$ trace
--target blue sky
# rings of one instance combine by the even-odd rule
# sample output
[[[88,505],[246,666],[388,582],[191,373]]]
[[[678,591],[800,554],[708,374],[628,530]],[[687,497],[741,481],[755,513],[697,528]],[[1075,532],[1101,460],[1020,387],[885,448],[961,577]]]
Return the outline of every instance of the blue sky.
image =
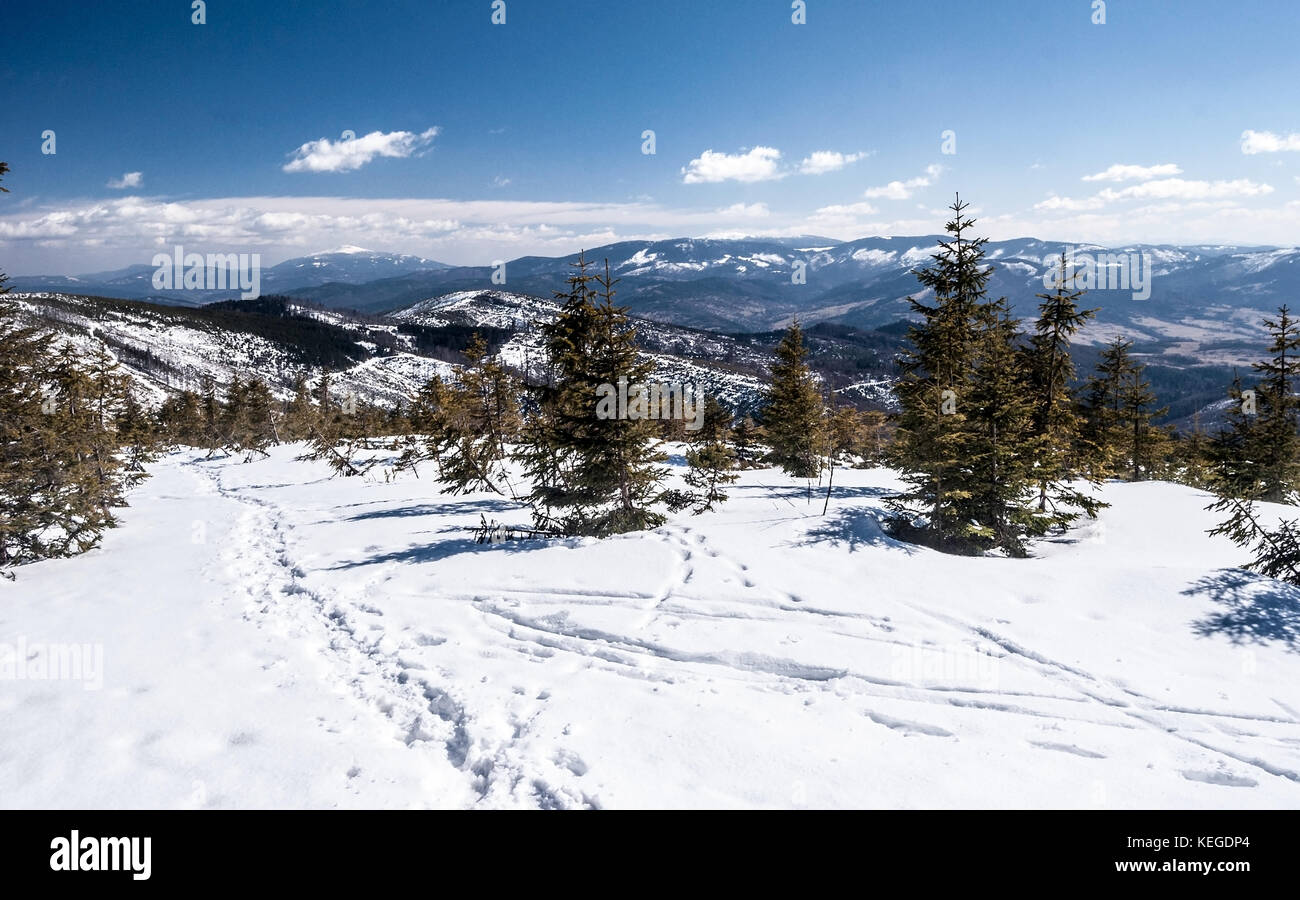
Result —
[[[346,243],[476,265],[530,253],[559,254],[621,238],[808,233],[838,238],[938,232],[954,190],[975,203],[985,234],[1067,240],[1293,244],[1300,233],[1299,7],[1292,1],[1110,0],[1098,25],[1091,0],[896,3],[806,0],[806,25],[793,24],[789,0],[604,0],[506,0],[506,24],[492,25],[492,0],[363,3],[210,1],[203,26],[192,24],[190,0],[79,3],[7,1],[0,87],[5,119],[0,155],[13,168],[0,199],[0,267],[12,274],[75,272],[146,262],[160,247],[261,252],[266,263]],[[45,130],[55,131],[55,154],[41,153]],[[655,131],[655,154],[641,152],[646,129]],[[943,133],[955,135],[955,153],[943,153]]]

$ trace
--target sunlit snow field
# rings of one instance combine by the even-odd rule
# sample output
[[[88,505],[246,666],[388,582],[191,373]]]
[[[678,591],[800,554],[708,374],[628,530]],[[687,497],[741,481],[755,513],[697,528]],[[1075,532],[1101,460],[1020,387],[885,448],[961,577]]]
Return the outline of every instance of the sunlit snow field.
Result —
[[[325,464],[294,461],[302,446],[281,446],[256,463],[177,452],[159,462],[99,551],[18,569],[16,582],[0,581],[0,654],[11,654],[0,692],[0,807],[1300,807],[1300,591],[1233,569],[1244,553],[1207,533],[1206,494],[1167,483],[1106,485],[1109,510],[1024,560],[952,557],[892,541],[879,530],[881,498],[899,486],[888,470],[838,470],[828,515],[803,485],[772,470],[745,471],[720,511],[608,540],[525,541],[479,546],[469,531],[482,517],[526,525],[527,510],[497,495],[442,496],[430,470],[397,478],[332,478]],[[102,651],[102,670],[76,679],[39,678],[39,654],[77,645]]]

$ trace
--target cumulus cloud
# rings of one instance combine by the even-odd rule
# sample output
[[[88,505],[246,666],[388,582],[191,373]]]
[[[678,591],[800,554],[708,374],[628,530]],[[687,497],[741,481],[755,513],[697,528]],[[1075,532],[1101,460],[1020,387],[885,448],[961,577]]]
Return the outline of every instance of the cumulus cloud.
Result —
[[[771,214],[769,209],[765,203],[758,202],[751,204],[737,203],[717,211],[719,215],[746,218],[759,218],[766,217]]]
[[[799,171],[804,174],[819,175],[839,170],[867,156],[864,152],[846,154],[836,151],[815,151],[799,163]]]
[[[1168,177],[1182,174],[1182,170],[1178,165],[1171,163],[1148,166],[1116,164],[1101,172],[1084,176],[1082,180],[1087,181],[1101,181],[1118,182],[1134,180]]]
[[[863,195],[868,199],[879,199],[900,200],[909,199],[915,189],[930,186],[932,182],[942,172],[942,167],[936,164],[932,164],[926,167],[924,175],[903,181],[892,181],[883,186],[868,188]]]
[[[120,178],[115,178],[111,179],[107,182],[106,186],[112,189],[121,189],[136,188],[141,186],[143,177],[142,172],[137,171],[135,172],[127,172]]]
[[[782,153],[773,147],[757,146],[743,153],[729,154],[707,150],[699,157],[690,161],[681,171],[684,183],[714,183],[728,181],[753,182],[776,179],[784,176],[778,168]]]
[[[405,131],[383,132],[375,131],[361,137],[335,141],[323,138],[305,143],[290,154],[291,160],[282,167],[285,172],[321,172],[334,173],[356,170],[378,157],[407,158],[430,145],[440,130],[437,126],[417,134]]]
[[[1248,155],[1263,153],[1285,152],[1290,151],[1295,152],[1300,151],[1300,133],[1293,133],[1286,135],[1280,135],[1272,132],[1247,130],[1241,136],[1241,152]]]

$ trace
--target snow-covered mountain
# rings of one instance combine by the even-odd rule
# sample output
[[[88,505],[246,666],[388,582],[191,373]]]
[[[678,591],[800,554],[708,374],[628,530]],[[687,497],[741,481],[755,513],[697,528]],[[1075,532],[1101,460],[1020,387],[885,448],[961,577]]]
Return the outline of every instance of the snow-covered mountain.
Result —
[[[348,393],[386,405],[403,401],[435,374],[448,375],[451,364],[418,346],[420,336],[393,323],[271,300],[211,305],[195,309],[56,293],[19,293],[0,296],[0,302],[14,304],[37,325],[53,331],[60,342],[88,348],[102,341],[133,379],[142,402],[154,406],[175,390],[196,390],[206,375],[222,386],[235,378],[261,377],[279,397],[288,397],[298,377],[314,378],[324,366],[332,369],[331,384],[340,396]]]
[[[330,368],[333,389],[388,406],[405,401],[435,373],[447,377],[471,333],[477,330],[489,338],[500,361],[522,373],[536,373],[545,362],[541,326],[553,319],[559,306],[551,299],[498,291],[477,291],[431,298],[382,318],[323,308],[287,297],[217,303],[194,309],[50,292],[4,294],[0,302],[16,304],[26,315],[80,347],[103,341],[137,382],[142,401],[155,405],[172,391],[197,388],[205,375],[222,385],[236,377],[260,376],[280,396],[288,396],[297,377],[314,378],[322,368]],[[637,342],[654,364],[656,380],[699,386],[739,411],[753,411],[760,403],[777,334],[727,335],[636,319]],[[808,336],[823,377],[845,400],[889,407],[894,338],[842,330]]]
[[[617,300],[639,317],[681,326],[727,332],[759,332],[781,327],[797,315],[806,324],[825,322],[871,330],[889,326],[911,316],[907,299],[921,290],[913,273],[937,249],[938,235],[863,238],[845,242],[816,237],[626,241],[585,250],[586,258],[601,267],[607,259],[619,282]],[[994,270],[988,289],[993,296],[1006,295],[1017,316],[1033,317],[1047,273],[1065,248],[1094,257],[1109,271],[1102,254],[1140,257],[1139,274],[1149,279],[1149,296],[1130,288],[1093,290],[1084,301],[1100,311],[1081,339],[1097,345],[1119,334],[1136,340],[1144,352],[1168,356],[1170,365],[1239,365],[1253,359],[1263,314],[1300,296],[1300,248],[1145,245],[1107,247],[1023,239],[990,242],[985,249]],[[320,305],[376,313],[404,309],[432,297],[497,289],[544,298],[563,288],[579,253],[556,257],[525,256],[505,263],[505,285],[494,284],[492,267],[447,266],[428,259],[347,247],[283,262],[262,272],[262,293],[288,293]],[[16,290],[68,292],[138,298],[154,296],[151,267],[137,266],[121,271],[71,277],[38,276],[13,279]],[[196,303],[231,296],[231,292],[172,291],[163,298],[170,303]]]

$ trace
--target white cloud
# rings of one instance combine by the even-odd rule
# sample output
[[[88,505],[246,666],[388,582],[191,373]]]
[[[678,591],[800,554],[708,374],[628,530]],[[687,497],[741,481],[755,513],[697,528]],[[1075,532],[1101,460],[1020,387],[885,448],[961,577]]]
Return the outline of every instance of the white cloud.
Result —
[[[1083,198],[1060,197],[1053,195],[1034,205],[1034,209],[1045,211],[1087,211],[1100,209],[1111,204],[1127,200],[1170,200],[1183,202],[1238,199],[1262,196],[1272,193],[1274,189],[1271,185],[1244,179],[1210,181],[1170,178],[1149,181],[1119,189],[1107,188],[1092,196]]]
[[[511,182],[510,178],[498,175],[493,178],[493,185],[497,187],[507,187]]]
[[[799,171],[804,174],[819,175],[839,170],[867,156],[864,152],[846,154],[836,151],[815,151],[799,163]]]
[[[1064,211],[1074,211],[1098,209],[1102,207],[1105,202],[1102,198],[1097,196],[1079,199],[1052,195],[1045,200],[1035,204],[1033,209],[1049,211],[1059,210]]]
[[[863,194],[868,199],[878,199],[901,200],[910,198],[913,191],[917,188],[930,186],[932,182],[942,172],[942,167],[936,164],[932,164],[926,167],[924,175],[903,181],[892,181],[884,186],[869,188]]]
[[[1259,132],[1251,130],[1245,130],[1241,137],[1241,149],[1243,154],[1252,155],[1262,153],[1267,153],[1291,151],[1300,151],[1300,133],[1293,133],[1286,135],[1280,135],[1270,132]]]
[[[681,170],[684,183],[713,183],[731,180],[743,182],[753,182],[776,179],[784,176],[778,168],[782,153],[773,147],[757,146],[744,153],[733,154],[719,153],[707,149],[700,157],[692,160]]]
[[[1104,181],[1117,182],[1133,180],[1157,178],[1180,175],[1183,171],[1178,165],[1171,163],[1148,166],[1116,164],[1101,172],[1083,177],[1083,181]]]
[[[119,189],[136,188],[141,186],[143,177],[142,172],[127,172],[120,178],[111,179],[107,182],[106,186],[112,189]]]
[[[1106,189],[1101,192],[1101,196],[1108,201],[1136,198],[1143,199],[1168,199],[1193,200],[1254,197],[1273,193],[1272,185],[1258,183],[1245,179],[1210,181],[1172,178],[1145,182],[1118,190]]]
[[[766,204],[761,202],[751,204],[737,203],[725,208],[717,210],[718,214],[724,216],[732,216],[746,218],[760,218],[770,216],[770,211]]]
[[[332,173],[356,170],[377,157],[406,158],[429,145],[439,132],[440,128],[434,127],[418,134],[405,131],[385,132],[376,131],[354,139],[333,141],[325,138],[305,143],[289,155],[293,158],[282,169],[286,172],[327,172]]]

